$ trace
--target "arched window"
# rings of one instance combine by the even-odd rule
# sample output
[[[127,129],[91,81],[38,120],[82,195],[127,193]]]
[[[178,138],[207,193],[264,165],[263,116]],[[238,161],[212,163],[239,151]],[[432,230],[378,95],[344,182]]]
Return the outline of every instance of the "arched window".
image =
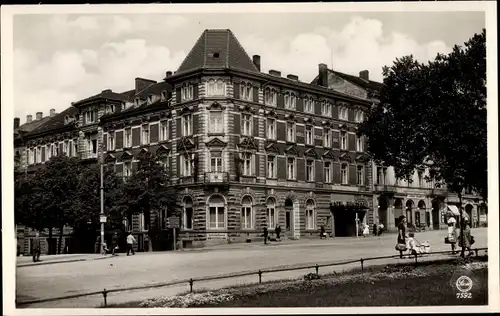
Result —
[[[339,113],[338,111],[339,117],[339,119],[346,120],[348,120],[348,108],[343,106],[339,107]]]
[[[265,90],[265,104],[270,105],[276,105],[277,101],[277,93],[276,89],[268,87]]]
[[[341,183],[344,184],[348,184],[348,167],[347,163],[343,163],[341,166]]]
[[[307,200],[306,205],[306,215],[305,213],[306,221],[306,229],[307,229],[311,230],[315,228],[314,213],[315,208],[314,203],[312,200]]]
[[[181,99],[182,101],[187,100],[192,100],[193,98],[193,93],[194,89],[193,85],[189,83],[190,84],[184,84],[181,89]]]
[[[219,195],[213,195],[209,200],[208,206],[209,210],[209,229],[224,229],[226,225],[225,224],[225,207],[223,198]]]
[[[193,203],[191,198],[189,197],[185,197],[183,202],[183,217],[182,228],[188,230],[193,229]]]
[[[304,111],[310,113],[314,113],[314,101],[312,97],[308,96],[304,99]]]
[[[249,229],[253,228],[253,216],[252,205],[252,201],[251,197],[247,196],[245,196],[242,201],[241,216],[241,228],[244,229]]]
[[[357,168],[357,185],[360,186],[364,185],[364,166],[360,165],[358,165]]]
[[[251,101],[253,100],[253,87],[251,83],[241,82],[240,85],[240,99]]]
[[[269,198],[267,201],[267,212],[266,212],[268,228],[274,228],[276,225],[276,220],[275,203],[275,199],[273,198]]]

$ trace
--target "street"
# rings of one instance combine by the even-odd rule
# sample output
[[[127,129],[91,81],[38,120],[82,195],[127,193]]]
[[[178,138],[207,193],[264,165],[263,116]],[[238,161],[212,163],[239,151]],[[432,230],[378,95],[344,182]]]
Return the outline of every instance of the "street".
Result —
[[[279,244],[266,245],[262,244],[245,244],[231,245],[230,249],[204,249],[181,252],[140,253],[129,257],[123,254],[116,257],[107,259],[22,267],[16,268],[16,295],[18,302],[30,300],[62,296],[108,289],[131,287],[235,272],[252,271],[279,266],[287,266],[310,263],[314,264],[397,254],[394,248],[396,241],[396,234],[389,234],[381,237],[339,238],[324,240],[301,240]],[[115,293],[108,294],[108,304],[140,300],[162,295],[170,295],[189,290],[189,284],[177,287]],[[97,307],[103,302],[102,294],[95,296],[22,306],[34,308],[43,307]],[[419,242],[430,241],[432,251],[444,251],[450,249],[450,245],[444,244],[445,230],[416,233],[416,238]],[[257,276],[235,279],[227,279],[193,284],[195,289],[226,286],[238,283],[258,282]],[[474,248],[487,247],[487,228],[476,228],[471,231],[476,241]],[[305,270],[263,275],[263,281],[289,277],[299,277],[311,271]],[[385,259],[389,263],[397,263],[400,259]],[[334,271],[341,271],[347,266],[340,266]],[[368,264],[380,264],[385,262],[372,261]]]

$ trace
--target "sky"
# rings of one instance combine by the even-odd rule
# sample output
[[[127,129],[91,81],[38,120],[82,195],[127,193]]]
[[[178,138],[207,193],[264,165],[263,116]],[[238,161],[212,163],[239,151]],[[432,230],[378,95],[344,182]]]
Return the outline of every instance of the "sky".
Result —
[[[382,67],[391,64],[398,57],[411,54],[421,62],[434,59],[437,53],[449,53],[454,45],[461,45],[476,33],[480,33],[485,26],[484,12],[355,12],[285,13],[142,14],[100,15],[27,14],[15,16],[13,20],[14,115],[21,118],[21,124],[25,122],[27,113],[35,116],[36,112],[42,112],[45,117],[52,108],[59,114],[74,102],[108,89],[118,92],[134,89],[134,78],[139,77],[161,81],[168,70],[175,72],[205,28],[231,29],[249,55],[261,55],[262,71],[267,72],[272,69],[281,71],[283,76],[290,74],[298,75],[301,81],[311,82],[318,73],[318,63],[324,63],[335,70],[356,75],[362,70],[369,70],[371,80],[382,81]]]

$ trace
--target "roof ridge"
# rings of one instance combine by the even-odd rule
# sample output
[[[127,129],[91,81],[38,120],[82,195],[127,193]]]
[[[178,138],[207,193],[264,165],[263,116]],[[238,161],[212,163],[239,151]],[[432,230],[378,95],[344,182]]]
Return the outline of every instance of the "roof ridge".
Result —
[[[198,43],[203,39],[201,38],[206,37],[206,34],[207,30],[205,30],[200,36],[184,59],[178,68],[179,69],[180,69],[185,65],[186,61],[188,61],[190,56],[192,55],[195,49],[196,47],[197,49]]]
[[[247,52],[241,44],[237,38],[232,31],[228,29],[228,31],[232,36],[236,43],[241,49],[245,54],[251,62],[251,64],[253,68],[256,72],[260,72],[257,68],[253,62],[251,57],[249,56]]]

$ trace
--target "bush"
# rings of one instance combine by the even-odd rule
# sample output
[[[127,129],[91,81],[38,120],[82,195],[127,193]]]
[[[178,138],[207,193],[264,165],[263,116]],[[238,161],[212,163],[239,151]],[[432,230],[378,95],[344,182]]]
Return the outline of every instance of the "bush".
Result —
[[[309,273],[305,275],[304,278],[305,281],[317,280],[320,279],[320,276],[315,273]]]
[[[140,304],[140,307],[150,308],[159,307],[175,307],[177,308],[194,307],[201,305],[214,305],[229,301],[234,299],[233,295],[225,293],[217,293],[210,291],[203,293],[191,293],[181,296],[161,297],[145,301]]]

